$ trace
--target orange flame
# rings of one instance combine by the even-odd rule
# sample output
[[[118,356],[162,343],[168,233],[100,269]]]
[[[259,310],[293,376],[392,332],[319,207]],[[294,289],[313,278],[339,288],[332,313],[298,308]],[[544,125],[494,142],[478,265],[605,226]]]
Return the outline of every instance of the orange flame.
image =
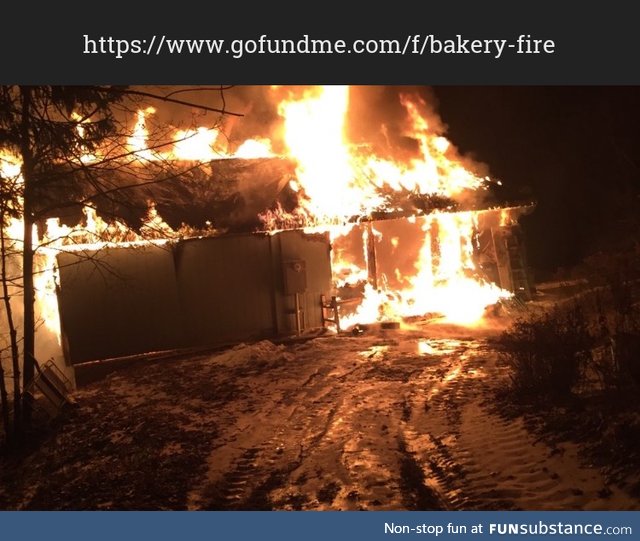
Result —
[[[266,139],[256,138],[258,139],[249,139],[243,142],[236,150],[232,157],[245,159],[266,158],[274,156],[271,147],[271,142]]]
[[[387,207],[382,191],[405,191],[454,197],[466,190],[473,191],[483,187],[486,180],[468,169],[457,160],[448,139],[432,130],[420,111],[425,105],[420,99],[403,96],[401,100],[408,117],[407,135],[417,141],[420,156],[401,163],[383,159],[347,142],[344,129],[349,97],[349,87],[331,86],[306,91],[302,99],[286,100],[280,103],[279,110],[284,119],[285,140],[289,153],[297,162],[297,179],[299,186],[292,184],[292,189],[303,188],[301,204],[319,223],[332,224],[340,223],[352,216],[361,216]],[[510,294],[480,277],[473,260],[473,245],[476,212],[437,213],[423,219],[423,244],[416,256],[414,275],[397,277],[407,287],[390,289],[385,286],[383,275],[377,289],[368,283],[365,287],[363,300],[355,312],[343,319],[343,324],[368,323],[382,319],[405,317],[435,313],[444,315],[447,321],[472,325],[482,319],[485,308]],[[336,287],[365,281],[367,270],[356,265],[337,251],[332,258]],[[328,226],[336,239],[341,232]],[[397,247],[398,240],[391,239],[392,244]],[[365,266],[368,255],[365,251]]]
[[[475,325],[483,319],[485,308],[512,294],[480,278],[473,257],[474,212],[441,213],[421,218],[424,238],[415,262],[415,274],[402,277],[406,287],[393,289],[387,287],[383,276],[378,290],[367,282],[364,291],[364,299],[355,311],[342,319],[342,323],[347,328],[357,323],[370,323],[386,319],[395,319],[432,314],[444,317],[445,322],[467,325]],[[433,253],[432,247],[437,247],[438,253]]]
[[[144,110],[139,110],[137,113],[137,120],[132,134],[128,139],[128,144],[130,149],[139,159],[149,161],[154,160],[158,158],[157,154],[149,150],[147,140],[149,134],[146,125],[146,116],[155,113],[155,108],[149,107]]]
[[[456,197],[463,192],[481,189],[487,180],[462,165],[448,139],[432,129],[422,113],[425,104],[417,97],[402,96],[401,102],[406,112],[406,135],[417,141],[417,157],[397,161],[377,156],[370,150],[351,143],[346,137],[345,120],[349,105],[349,86],[331,86],[308,89],[302,97],[282,100],[277,108],[284,125],[283,141],[289,157],[296,161],[296,179],[290,183],[291,190],[298,193],[301,206],[292,213],[292,224],[320,224],[330,231],[332,241],[338,241],[357,224],[346,222],[353,217],[367,215],[379,210],[390,210],[386,194],[401,191]],[[404,275],[396,268],[394,278],[401,286],[390,287],[388,277],[381,275],[376,288],[367,283],[362,301],[355,311],[343,318],[343,325],[429,314],[443,314],[448,321],[474,325],[482,318],[486,307],[510,295],[481,277],[474,263],[473,252],[476,212],[434,214],[408,220],[419,224],[423,235],[412,270]],[[148,239],[173,238],[178,234],[165,223],[152,205],[139,235],[120,222],[104,223],[92,208],[86,207],[84,222],[73,227],[63,226],[56,218],[47,221],[47,231],[41,242],[34,236],[39,271],[36,280],[38,310],[48,327],[60,338],[57,303],[55,257],[60,250],[98,249],[108,243],[150,242]],[[147,118],[156,111],[151,107],[138,112],[134,128],[126,144],[140,161],[175,159],[202,161],[229,158],[261,158],[273,156],[271,141],[264,139],[248,139],[232,153],[222,153],[216,146],[220,131],[203,127],[173,132],[163,150],[150,150]],[[332,251],[332,264],[336,287],[363,284],[368,279],[368,268],[356,263],[338,249]],[[21,163],[5,153],[0,155],[0,164],[3,176],[19,176]],[[8,227],[13,238],[22,238],[22,223],[13,219]],[[513,222],[507,210],[501,216],[501,226]],[[395,237],[389,239],[394,248],[399,248],[399,239]],[[276,223],[281,208],[270,215]],[[94,161],[96,157],[87,155],[82,161]],[[80,121],[76,130],[82,135],[83,127]]]
[[[354,164],[344,137],[344,118],[347,112],[349,89],[343,86],[330,86],[308,91],[302,100],[283,100],[279,106],[279,113],[284,119],[284,139],[290,155],[297,161],[297,179],[305,191],[306,197],[302,204],[320,221],[328,221],[365,213],[378,207],[382,202],[381,198],[371,191],[365,189],[355,174]]]
[[[178,130],[175,135],[173,150],[171,156],[176,159],[196,161],[205,161],[213,159],[214,153],[213,146],[218,136],[218,130],[201,127],[196,129],[184,130]]]

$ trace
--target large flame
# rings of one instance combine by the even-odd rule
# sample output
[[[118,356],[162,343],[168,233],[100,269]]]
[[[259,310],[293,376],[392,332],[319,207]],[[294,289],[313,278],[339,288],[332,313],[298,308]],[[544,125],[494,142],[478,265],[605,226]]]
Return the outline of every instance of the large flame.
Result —
[[[450,143],[446,138],[432,131],[420,111],[426,104],[418,97],[401,96],[401,102],[407,112],[409,123],[406,134],[418,142],[421,157],[412,159],[407,163],[396,163],[370,156],[366,157],[366,164],[376,185],[389,187],[395,190],[403,189],[424,194],[435,194],[452,197],[466,189],[475,190],[481,187],[485,180],[466,169],[463,165],[449,157]]]
[[[422,240],[411,271],[403,275],[396,269],[396,282],[403,285],[391,287],[383,274],[375,286],[367,282],[369,271],[366,264],[355,264],[339,247],[339,241],[357,225],[353,218],[368,216],[375,211],[392,210],[387,196],[395,191],[454,198],[466,191],[473,192],[484,187],[486,178],[465,167],[446,138],[431,127],[424,114],[425,104],[417,97],[403,96],[401,102],[406,114],[405,135],[417,142],[417,152],[413,157],[395,160],[377,155],[369,148],[349,142],[345,130],[350,95],[349,86],[330,86],[307,89],[300,97],[299,89],[278,103],[277,109],[283,120],[282,140],[288,157],[296,162],[296,179],[290,182],[291,191],[298,192],[299,208],[292,213],[296,224],[304,223],[330,231],[332,243],[338,241],[332,253],[332,265],[336,288],[350,284],[365,284],[361,301],[351,313],[343,318],[343,326],[386,319],[435,314],[444,315],[447,321],[473,325],[482,319],[485,308],[510,294],[484,279],[474,264],[473,244],[476,231],[477,212],[437,213],[421,217]],[[151,204],[147,218],[138,235],[119,221],[104,222],[93,208],[85,207],[85,218],[75,226],[64,226],[56,219],[47,220],[47,232],[39,240],[34,228],[33,245],[36,255],[35,287],[37,311],[46,327],[61,340],[56,291],[56,255],[61,251],[96,249],[112,243],[155,242],[178,235],[162,219]],[[171,131],[159,145],[151,144],[147,121],[156,111],[150,107],[139,111],[126,145],[142,167],[146,161],[169,160],[210,161],[231,158],[261,158],[274,156],[271,140],[262,138],[248,139],[231,151],[222,144],[218,125]],[[7,153],[0,153],[0,169],[4,180],[20,177],[21,162]],[[5,228],[7,238],[12,239],[18,252],[23,232],[23,221],[11,218]],[[96,162],[97,157],[87,153],[80,158],[83,163]],[[501,225],[510,223],[509,212],[502,212]],[[83,120],[76,117],[78,134],[83,135]],[[270,214],[275,228],[280,209]],[[390,242],[395,246],[399,240],[391,237]],[[372,227],[371,234],[382,235]]]
[[[340,224],[355,216],[365,216],[375,210],[383,210],[387,207],[383,193],[398,191],[455,198],[465,190],[473,191],[483,187],[486,179],[472,172],[456,159],[446,138],[432,130],[421,112],[425,104],[418,98],[403,96],[401,100],[407,115],[406,135],[417,141],[420,155],[405,161],[394,161],[376,156],[366,149],[349,143],[345,136],[345,122],[349,97],[349,87],[331,86],[306,91],[302,98],[285,100],[280,103],[279,110],[284,119],[285,139],[289,154],[297,161],[297,183],[291,187],[296,191],[302,187],[301,203],[319,223]],[[447,321],[470,325],[481,321],[486,307],[511,294],[482,278],[473,262],[473,243],[476,213],[472,212],[433,214],[425,219],[423,225],[423,243],[416,255],[413,275],[398,277],[407,287],[387,289],[383,275],[376,287],[368,283],[364,289],[364,298],[354,313],[342,319],[344,325],[433,313],[444,315]],[[365,281],[368,274],[367,270],[342,257],[339,250],[334,250],[332,263],[336,286]],[[335,240],[345,231],[340,226],[328,225]]]
[[[345,136],[345,120],[349,102],[349,86],[329,86],[306,91],[301,99],[283,100],[279,105],[279,111],[284,120],[284,138],[289,154],[298,162],[297,178],[307,197],[302,202],[320,222],[340,221],[348,217],[366,214],[385,207],[382,190],[405,191],[450,197],[458,195],[464,190],[476,190],[484,185],[486,179],[476,175],[450,156],[451,145],[445,137],[430,130],[429,125],[419,111],[426,106],[419,97],[402,96],[401,101],[407,113],[406,135],[417,141],[420,156],[399,163],[376,156],[370,150],[348,142]]]
[[[355,172],[355,163],[344,138],[344,126],[348,105],[349,88],[341,86],[330,86],[307,92],[302,100],[286,100],[280,103],[279,110],[284,119],[284,139],[290,155],[297,161],[297,179],[304,189],[306,198],[301,201],[319,221],[329,221],[362,214],[380,206],[382,199],[373,191],[367,188]]]
[[[46,242],[41,243],[38,236],[35,224],[31,233],[31,242],[34,253],[34,272],[33,276],[35,300],[35,314],[43,333],[53,336],[53,340],[60,346],[60,329],[57,298],[55,291],[55,281],[56,271],[54,262],[51,258],[51,252]],[[21,257],[23,250],[24,220],[11,215],[2,217],[6,220],[4,227],[6,279],[9,292],[12,301],[21,297],[22,281],[22,262]],[[22,206],[22,199],[19,189],[24,183],[21,170],[23,162],[17,157],[5,152],[0,152],[0,177],[5,189],[15,189],[17,205]],[[16,304],[13,308],[14,313],[21,313],[20,307]],[[57,350],[55,354],[61,357],[61,350]]]
[[[249,159],[271,157],[273,154],[270,141],[264,138],[248,139],[238,146],[235,152],[228,152],[217,146],[220,133],[218,128],[201,126],[196,128],[182,129],[176,129],[169,135],[162,133],[159,137],[164,140],[154,145],[149,139],[150,134],[147,125],[147,119],[156,112],[155,108],[149,107],[137,112],[136,123],[132,132],[127,141],[129,150],[141,161],[180,160],[200,162],[208,162],[219,159],[234,158]]]
[[[354,312],[343,318],[342,323],[346,328],[358,323],[371,323],[379,320],[404,318],[429,314],[443,316],[447,322],[465,325],[475,325],[483,319],[486,308],[512,294],[481,278],[474,262],[472,245],[475,228],[475,212],[456,213],[438,213],[422,218],[421,230],[424,234],[422,245],[416,257],[413,275],[396,277],[407,286],[391,289],[387,287],[383,276],[377,289],[369,283],[365,284],[363,301]],[[357,280],[362,280],[363,276],[352,270],[352,276]]]
[[[137,113],[137,120],[132,133],[128,140],[128,144],[130,149],[139,159],[148,161],[157,159],[159,155],[150,149],[147,140],[149,134],[146,125],[146,116],[155,113],[155,108],[149,107],[144,110],[139,110]]]

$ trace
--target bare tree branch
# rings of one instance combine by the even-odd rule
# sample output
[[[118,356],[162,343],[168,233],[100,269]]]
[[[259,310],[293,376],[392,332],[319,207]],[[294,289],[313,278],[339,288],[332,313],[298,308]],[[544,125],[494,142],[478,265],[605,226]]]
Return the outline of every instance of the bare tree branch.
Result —
[[[165,96],[155,94],[147,92],[129,89],[122,89],[106,87],[97,87],[100,89],[109,93],[124,95],[145,97],[151,99],[187,106],[221,114],[239,117],[243,117],[245,114],[225,110],[204,105],[169,97],[171,93]],[[215,90],[220,90],[225,87],[220,87]]]

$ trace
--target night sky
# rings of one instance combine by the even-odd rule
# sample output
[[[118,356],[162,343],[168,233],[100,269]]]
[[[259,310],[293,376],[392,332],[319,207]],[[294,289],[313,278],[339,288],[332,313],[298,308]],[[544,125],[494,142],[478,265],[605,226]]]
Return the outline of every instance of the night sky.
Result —
[[[627,245],[637,239],[637,232],[629,226],[640,214],[640,87],[433,87],[437,102],[434,107],[448,128],[447,136],[460,150],[487,164],[493,177],[504,181],[500,196],[509,200],[536,200],[536,211],[521,221],[526,235],[530,262],[540,275],[548,275],[560,267],[572,267],[587,255],[603,248]]]

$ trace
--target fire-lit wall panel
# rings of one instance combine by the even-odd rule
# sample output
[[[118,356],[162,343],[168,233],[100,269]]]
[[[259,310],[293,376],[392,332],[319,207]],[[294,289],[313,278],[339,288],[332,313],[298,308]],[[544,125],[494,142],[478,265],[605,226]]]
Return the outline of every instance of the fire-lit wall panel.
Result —
[[[305,234],[301,231],[285,231],[271,237],[273,273],[276,283],[274,300],[276,309],[277,327],[280,333],[287,334],[296,331],[295,312],[295,293],[288,293],[284,283],[284,266],[289,262],[299,261],[304,263],[305,284],[304,291],[298,294],[298,299],[301,321],[301,330],[322,327],[322,320],[320,307],[321,295],[329,295],[331,290],[331,279],[330,246],[328,234]]]
[[[155,351],[179,347],[184,344],[184,332],[181,319],[174,317],[180,311],[171,246],[103,248],[99,251],[88,251],[76,253],[61,253],[58,257],[60,272],[60,292],[58,296],[62,329],[68,355],[72,363],[134,354],[143,351]]]
[[[286,287],[284,274],[288,268],[300,273],[296,275],[301,329],[317,328],[322,325],[320,295],[329,295],[331,288],[330,249],[328,235],[307,235],[300,231],[286,231],[274,235],[250,234],[188,240],[160,246],[106,248],[98,252],[62,253],[58,258],[60,269],[60,290],[58,294],[63,335],[69,362],[74,363],[176,348],[206,346],[292,334],[297,330],[295,315],[295,297]]]
[[[207,345],[223,341],[243,340],[271,336],[275,333],[273,295],[274,280],[271,265],[269,236],[263,235],[235,235],[227,237],[188,240],[176,246],[176,273],[184,320],[189,342],[194,345]]]

